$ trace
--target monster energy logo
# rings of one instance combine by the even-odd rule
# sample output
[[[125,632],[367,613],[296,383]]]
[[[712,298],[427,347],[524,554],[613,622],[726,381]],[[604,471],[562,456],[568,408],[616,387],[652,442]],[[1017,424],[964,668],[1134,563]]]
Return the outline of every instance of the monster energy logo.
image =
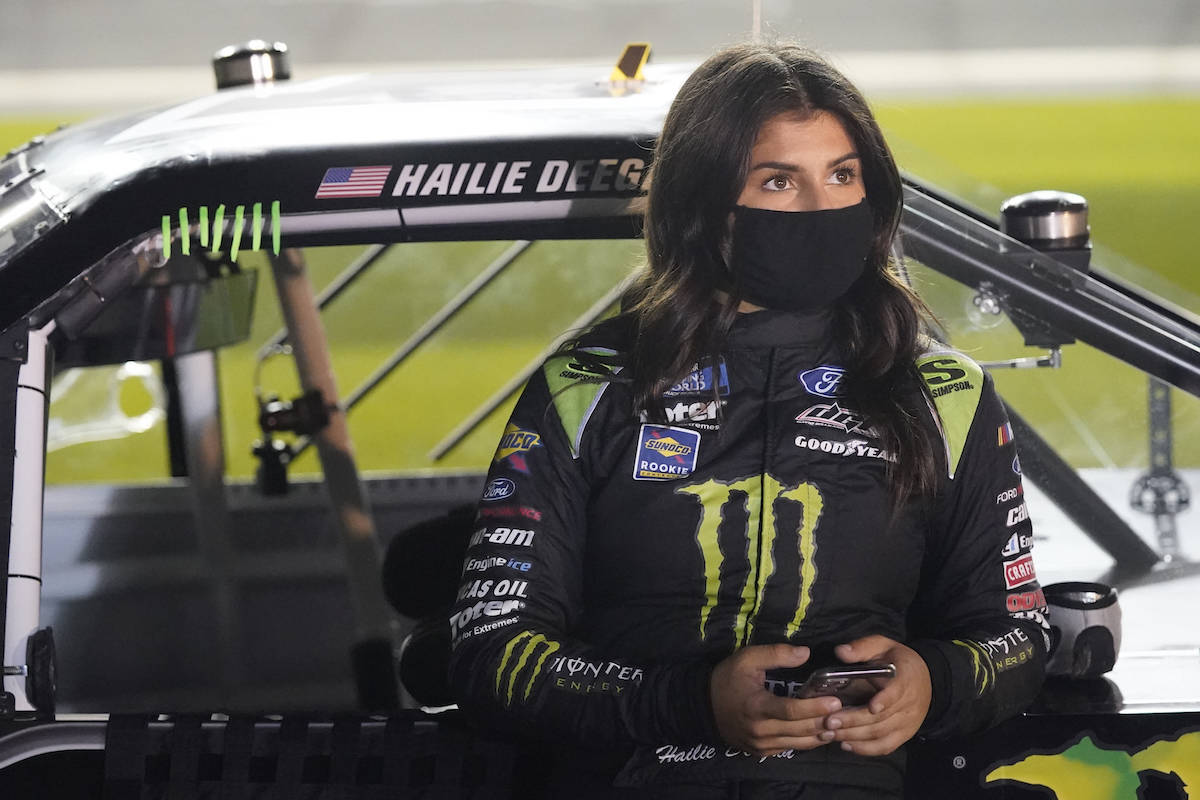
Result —
[[[495,694],[508,706],[512,705],[515,686],[519,675],[524,671],[534,653],[541,649],[541,652],[528,675],[522,696],[522,702],[528,699],[535,681],[548,657],[560,648],[560,643],[549,640],[543,635],[525,631],[511,638],[506,646],[495,677]],[[514,663],[508,675],[506,691],[503,686],[504,674],[510,662]],[[520,655],[513,659],[520,645]]]
[[[823,498],[816,486],[805,482],[789,488],[768,474],[731,481],[710,480],[677,488],[675,492],[694,496],[702,508],[696,531],[696,539],[704,565],[705,603],[700,612],[699,625],[701,640],[710,634],[708,623],[717,604],[721,575],[730,558],[745,559],[748,569],[740,591],[740,604],[734,623],[735,642],[741,647],[750,640],[767,584],[776,571],[774,548],[777,537],[795,536],[800,561],[799,573],[800,583],[795,612],[786,629],[789,637],[797,632],[807,613],[816,576],[815,556],[817,547],[815,533],[823,506]],[[740,508],[747,520],[743,534],[744,550],[734,553],[722,552],[717,533],[722,521],[733,518]],[[780,530],[784,524],[777,515],[779,503],[793,503],[799,506],[800,522],[794,531]],[[761,502],[765,496],[771,498],[770,502]]]
[[[973,679],[977,697],[981,697],[995,681],[996,670],[990,655],[982,645],[976,642],[968,640],[953,640],[954,644],[963,647],[970,653],[972,661]]]

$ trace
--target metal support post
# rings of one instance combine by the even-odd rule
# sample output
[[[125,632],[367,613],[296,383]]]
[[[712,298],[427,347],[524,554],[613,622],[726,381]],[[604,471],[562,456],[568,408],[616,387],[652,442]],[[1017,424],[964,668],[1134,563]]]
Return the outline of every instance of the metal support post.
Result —
[[[36,708],[27,693],[27,677],[34,666],[27,663],[28,640],[39,630],[41,592],[43,501],[48,390],[52,360],[48,339],[56,324],[52,321],[41,328],[29,331],[26,362],[20,367],[17,384],[15,424],[16,436],[12,488],[11,537],[9,545],[3,655],[4,674],[3,689],[15,697],[15,711],[32,711]]]
[[[1154,515],[1159,547],[1164,561],[1171,561],[1181,556],[1175,516],[1190,506],[1190,493],[1188,487],[1173,468],[1173,446],[1170,386],[1157,378],[1150,376],[1148,403],[1150,470],[1136,480],[1131,490],[1130,502],[1134,509]]]
[[[235,589],[231,575],[233,556],[229,538],[231,527],[224,482],[225,467],[216,354],[211,351],[201,351],[174,358],[173,365],[179,403],[178,414],[198,545],[205,564],[218,634],[218,684],[227,698],[240,685],[242,671],[236,648],[240,640]]]
[[[352,656],[360,705],[373,710],[397,707],[399,701],[393,658],[393,615],[382,592],[380,547],[364,490],[359,479],[344,409],[340,407],[328,346],[302,253],[290,248],[270,258],[280,305],[303,391],[318,390],[329,410],[329,424],[313,436],[344,548],[348,580],[358,636]]]

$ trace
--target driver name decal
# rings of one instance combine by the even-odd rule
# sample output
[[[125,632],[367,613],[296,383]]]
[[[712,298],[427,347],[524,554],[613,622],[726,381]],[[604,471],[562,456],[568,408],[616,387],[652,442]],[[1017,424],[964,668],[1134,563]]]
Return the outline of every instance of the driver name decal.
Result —
[[[404,163],[395,170],[396,180],[391,192],[392,197],[424,197],[591,193],[634,192],[639,190],[646,162],[639,158],[598,158],[569,160],[553,159],[538,162],[526,160],[423,163]]]

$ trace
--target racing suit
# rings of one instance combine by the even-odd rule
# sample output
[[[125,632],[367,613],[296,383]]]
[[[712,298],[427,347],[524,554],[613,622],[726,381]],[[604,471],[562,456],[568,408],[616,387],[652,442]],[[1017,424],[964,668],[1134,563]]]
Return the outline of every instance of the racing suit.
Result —
[[[738,647],[781,642],[810,645],[816,654],[864,635],[883,634],[916,650],[929,666],[933,701],[920,734],[937,737],[983,729],[1021,710],[1040,688],[1047,645],[1044,602],[1030,557],[1032,538],[1012,434],[990,378],[968,358],[950,351],[927,353],[917,362],[926,387],[915,386],[904,403],[945,447],[937,493],[893,513],[885,479],[886,453],[870,425],[840,393],[841,373],[827,313],[760,312],[738,316],[719,359],[703,365],[665,393],[667,424],[646,423],[635,413],[629,383],[622,380],[622,324],[603,323],[536,373],[518,402],[495,454],[450,622],[454,646],[449,680],[464,710],[488,727],[556,740],[578,762],[623,766],[619,786],[766,780],[835,784],[898,792],[903,778],[903,751],[874,759],[827,746],[762,759],[727,747],[718,735],[708,697],[712,667]],[[787,676],[768,673],[770,688],[784,695],[796,688]]]

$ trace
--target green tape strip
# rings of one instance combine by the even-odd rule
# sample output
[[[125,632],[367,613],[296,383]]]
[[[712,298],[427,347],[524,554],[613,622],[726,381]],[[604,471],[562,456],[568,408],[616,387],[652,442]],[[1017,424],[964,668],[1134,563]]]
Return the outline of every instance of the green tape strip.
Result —
[[[253,219],[252,228],[252,250],[256,251],[260,249],[262,222],[262,203],[254,203],[252,209],[252,215]]]
[[[213,242],[211,248],[212,252],[219,252],[221,245],[223,233],[225,207],[224,203],[217,206],[213,228]]]
[[[277,200],[272,202],[271,210],[272,224],[272,247],[274,255],[278,255],[280,251],[280,201]]]
[[[244,206],[238,205],[235,211],[235,216],[233,238],[230,253],[231,260],[236,263],[238,256],[243,230],[244,218]]]
[[[184,255],[190,255],[190,227],[188,217],[188,213],[186,207],[179,208],[179,220],[181,236],[181,253]]]
[[[169,259],[171,256],[171,220],[169,215],[162,215],[162,246],[164,259]]]
[[[201,247],[207,247],[209,242],[208,217],[208,210],[207,206],[201,206],[199,210],[199,239]]]

